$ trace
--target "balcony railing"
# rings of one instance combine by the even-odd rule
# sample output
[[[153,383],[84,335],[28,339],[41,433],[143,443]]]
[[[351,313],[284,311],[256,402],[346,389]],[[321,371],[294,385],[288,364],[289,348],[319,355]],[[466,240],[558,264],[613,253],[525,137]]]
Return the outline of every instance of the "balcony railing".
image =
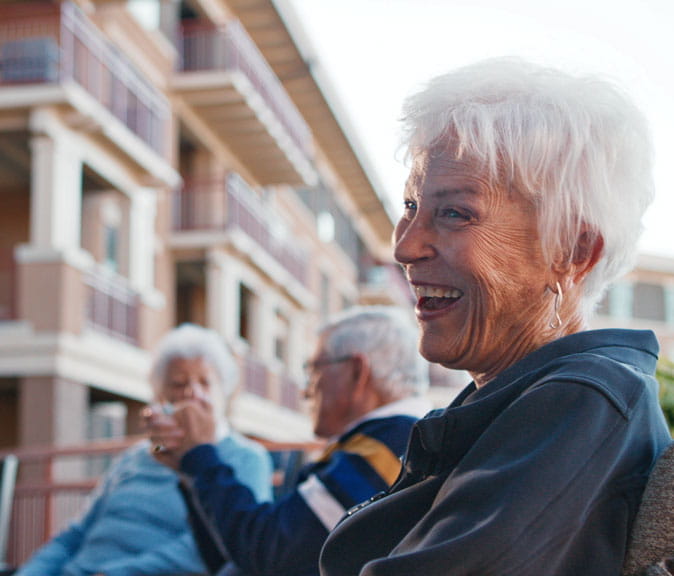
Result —
[[[280,388],[280,404],[285,407],[295,411],[298,411],[300,407],[300,399],[301,391],[296,381],[288,375],[281,375],[278,381]]]
[[[183,25],[180,43],[181,63],[181,70],[185,72],[208,71],[239,72],[245,76],[269,109],[271,109],[299,149],[307,156],[312,156],[313,152],[312,138],[308,127],[279,80],[240,23],[234,19],[223,27],[216,27],[200,22]]]
[[[127,285],[126,280],[119,276],[105,273],[88,272],[84,276],[84,283],[86,288],[85,307],[85,318],[88,325],[95,330],[104,332],[112,337],[123,340],[134,345],[138,343],[139,305],[139,295]]]
[[[263,362],[251,355],[244,357],[244,379],[243,386],[246,391],[264,398],[268,398],[269,393],[268,388],[268,374],[266,366]]]
[[[0,89],[3,85],[60,83],[74,81],[108,110],[132,132],[162,157],[168,157],[167,139],[170,110],[166,98],[148,82],[118,50],[110,43],[75,5],[67,1],[61,4],[27,2],[3,4],[0,22]]]
[[[240,230],[253,240],[266,252],[270,255],[299,282],[306,285],[308,263],[305,253],[273,232],[279,221],[279,216],[270,214],[267,208],[255,193],[239,175],[231,172],[224,181],[204,182],[190,182],[182,189],[175,192],[173,205],[174,229],[179,231],[194,230],[215,230],[228,228]]]

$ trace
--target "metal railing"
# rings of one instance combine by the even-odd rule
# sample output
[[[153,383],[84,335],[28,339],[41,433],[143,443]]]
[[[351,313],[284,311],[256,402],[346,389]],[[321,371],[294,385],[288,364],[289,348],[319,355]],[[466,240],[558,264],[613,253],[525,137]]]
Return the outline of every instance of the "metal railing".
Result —
[[[83,280],[85,287],[85,319],[88,326],[95,330],[104,332],[114,337],[125,341],[131,344],[137,344],[139,333],[139,295],[129,287],[126,279],[117,275],[90,271],[83,275]]]
[[[125,57],[113,46],[75,5],[67,1],[59,5],[48,3],[28,2],[3,4],[0,22],[0,85],[59,83],[74,81],[108,110],[132,132],[164,158],[169,154],[167,139],[170,110],[167,99],[145,79]]]
[[[297,242],[289,242],[274,232],[279,226],[280,215],[271,213],[258,196],[238,174],[230,172],[224,180],[187,182],[183,188],[175,191],[173,198],[173,228],[180,231],[198,230],[238,229],[248,236],[304,286],[307,282],[308,260],[304,251],[297,247]]]
[[[18,458],[19,477],[15,489],[7,556],[9,565],[18,566],[30,557],[35,550],[62,529],[84,509],[90,500],[92,491],[99,481],[99,476],[87,476],[86,471],[93,467],[81,466],[77,469],[82,473],[67,480],[55,479],[55,468],[66,462],[88,463],[94,459],[109,458],[121,452],[140,440],[140,435],[118,439],[94,441],[78,445],[59,447],[50,446],[15,448],[0,450],[0,458],[11,454]],[[324,446],[322,441],[304,442],[276,442],[254,437],[272,453],[301,452],[306,455],[313,454]],[[277,469],[273,477],[274,486],[281,486],[284,482],[285,469]]]
[[[280,404],[285,407],[295,411],[299,410],[301,405],[300,398],[301,390],[296,381],[287,374],[284,374],[279,377],[280,397]]]
[[[281,83],[239,21],[233,20],[223,27],[215,27],[209,23],[199,22],[191,22],[183,25],[180,36],[179,45],[181,68],[183,72],[212,71],[239,72],[245,76],[266,105],[275,115],[297,147],[308,157],[313,156],[313,143],[310,130]]]
[[[244,389],[248,392],[264,398],[269,398],[269,393],[268,387],[269,383],[268,372],[264,363],[250,354],[244,358]]]

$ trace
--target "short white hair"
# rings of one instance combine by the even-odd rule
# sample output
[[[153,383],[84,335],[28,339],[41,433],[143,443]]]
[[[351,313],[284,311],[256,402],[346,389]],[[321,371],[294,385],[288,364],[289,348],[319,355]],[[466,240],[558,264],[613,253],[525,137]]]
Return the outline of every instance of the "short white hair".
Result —
[[[169,364],[175,359],[180,358],[194,359],[201,358],[213,368],[218,378],[217,387],[211,388],[211,395],[216,415],[222,416],[226,407],[227,399],[238,384],[239,370],[236,361],[222,338],[214,331],[195,324],[185,323],[165,334],[155,348],[153,362],[150,374],[150,381],[155,395],[159,395],[166,381]]]
[[[351,307],[332,317],[319,331],[319,335],[324,337],[323,349],[326,354],[336,357],[361,354],[368,359],[375,384],[381,393],[392,400],[414,395],[419,395],[426,391],[429,385],[429,376],[428,363],[418,352],[418,327],[412,315],[412,311],[395,306],[374,305]]]
[[[585,280],[583,288],[583,314],[589,316],[609,283],[630,269],[636,256],[636,243],[642,231],[642,216],[654,197],[651,138],[645,117],[624,93],[614,84],[596,77],[572,75],[515,59],[490,59],[435,78],[421,91],[407,99],[403,107],[403,144],[412,158],[421,152],[451,145],[458,153],[482,164],[489,177],[509,189],[515,188],[536,206],[542,251],[550,264],[557,253],[571,255],[583,227],[603,239],[604,245],[600,260]]]

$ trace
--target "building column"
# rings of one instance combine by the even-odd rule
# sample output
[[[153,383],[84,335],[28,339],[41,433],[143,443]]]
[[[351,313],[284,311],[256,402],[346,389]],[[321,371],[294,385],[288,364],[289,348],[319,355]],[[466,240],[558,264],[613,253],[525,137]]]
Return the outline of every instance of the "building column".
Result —
[[[20,445],[62,445],[82,442],[86,436],[86,418],[88,403],[88,387],[80,383],[66,380],[56,377],[27,377],[22,379],[19,393]]]
[[[142,294],[154,288],[155,262],[154,254],[155,242],[156,194],[156,190],[145,188],[137,190],[130,198],[129,231],[128,246],[130,247],[128,256],[129,260],[129,281],[132,287]]]
[[[617,282],[611,287],[609,295],[609,310],[611,318],[622,319],[630,319],[633,315],[633,286],[632,282],[623,280]]]
[[[38,134],[31,137],[31,219],[30,242],[31,247],[40,251],[57,251],[66,253],[80,250],[82,195],[82,160],[74,146],[69,143],[66,137]]]
[[[82,443],[86,438],[89,393],[88,386],[56,377],[24,377],[20,382],[18,406],[19,412],[19,421],[18,425],[20,446],[58,446]],[[25,472],[31,476],[49,474],[54,478],[64,478],[80,472],[81,463],[67,462],[57,462],[49,473],[42,468],[36,468]]]
[[[310,335],[306,319],[306,313],[298,309],[294,309],[289,318],[288,353],[290,371],[294,378],[304,384],[303,380],[305,376],[302,368],[304,363],[314,351],[315,334]]]
[[[207,255],[206,274],[207,317],[211,323],[211,327],[224,337],[227,342],[234,342],[238,340],[239,300],[239,276],[236,272],[237,262],[226,254],[216,250],[210,250]]]
[[[255,324],[253,332],[256,338],[257,350],[261,359],[269,364],[275,361],[276,312],[277,302],[277,295],[272,288],[265,284],[261,284],[256,291],[256,301],[258,305],[253,320]]]

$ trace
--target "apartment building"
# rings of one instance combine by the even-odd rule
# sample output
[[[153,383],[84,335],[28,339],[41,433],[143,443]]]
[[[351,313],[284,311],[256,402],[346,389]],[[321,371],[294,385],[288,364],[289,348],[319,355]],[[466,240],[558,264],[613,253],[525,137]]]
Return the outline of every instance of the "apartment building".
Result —
[[[657,335],[660,345],[660,355],[670,361],[674,361],[674,258],[651,254],[640,254],[634,270],[612,285],[600,304],[594,327],[598,328],[611,327],[618,327],[653,330]]]
[[[356,302],[406,302],[410,294],[390,256],[391,215],[352,138],[332,111],[329,93],[317,83],[301,51],[271,0],[84,0],[2,2],[0,27],[0,446],[74,443],[108,434],[137,432],[137,409],[151,398],[147,378],[151,348],[168,328],[185,321],[215,328],[235,351],[243,378],[231,419],[242,431],[281,440],[309,438],[310,432],[298,394],[304,360],[311,351],[316,327],[326,316]]]

